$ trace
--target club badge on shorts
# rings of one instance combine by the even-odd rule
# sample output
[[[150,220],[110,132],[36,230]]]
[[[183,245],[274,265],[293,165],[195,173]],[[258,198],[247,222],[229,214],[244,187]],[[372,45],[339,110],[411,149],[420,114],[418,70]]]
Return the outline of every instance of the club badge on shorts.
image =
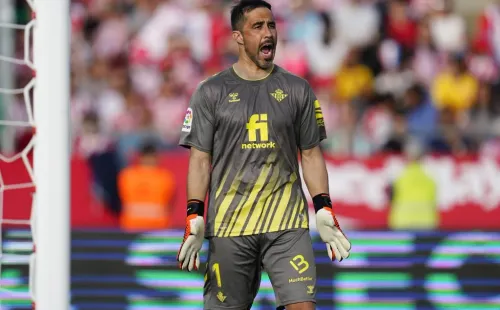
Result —
[[[189,132],[191,131],[193,116],[193,112],[191,108],[188,108],[185,116],[182,128],[182,132]]]

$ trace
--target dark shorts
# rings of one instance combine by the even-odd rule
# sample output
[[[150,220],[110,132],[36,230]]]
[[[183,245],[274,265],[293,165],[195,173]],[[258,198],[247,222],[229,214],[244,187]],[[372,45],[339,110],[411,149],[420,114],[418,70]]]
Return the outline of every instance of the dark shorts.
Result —
[[[246,310],[250,308],[257,293],[260,285],[262,268],[268,273],[275,293],[277,306],[281,306],[301,302],[315,302],[316,284],[316,271],[311,238],[307,229],[295,229],[248,236],[234,237],[210,237],[209,242],[209,250],[207,267],[205,275],[204,298],[204,309],[231,309]]]

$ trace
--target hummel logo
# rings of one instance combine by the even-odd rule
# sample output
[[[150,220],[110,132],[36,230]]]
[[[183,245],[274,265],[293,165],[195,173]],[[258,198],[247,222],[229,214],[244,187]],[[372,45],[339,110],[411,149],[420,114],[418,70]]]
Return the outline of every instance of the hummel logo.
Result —
[[[314,292],[314,286],[312,285],[308,285],[307,288],[307,294],[312,295]]]
[[[219,300],[219,301],[223,303],[224,302],[226,298],[220,290],[217,295],[216,295]]]
[[[280,89],[276,89],[274,93],[269,93],[279,102],[280,102],[285,99],[288,95],[283,92],[284,91]]]
[[[230,93],[229,96],[230,97],[232,98],[228,101],[232,103],[234,102],[238,102],[241,100],[238,98],[239,94],[237,93]]]

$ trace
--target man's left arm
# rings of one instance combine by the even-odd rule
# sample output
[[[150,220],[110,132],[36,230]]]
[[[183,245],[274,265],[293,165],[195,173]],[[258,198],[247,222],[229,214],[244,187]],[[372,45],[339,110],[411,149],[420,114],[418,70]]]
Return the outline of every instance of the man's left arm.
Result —
[[[321,150],[319,146],[316,146],[310,149],[302,150],[301,155],[301,161],[303,173],[304,180],[311,197],[314,197],[320,194],[329,194],[328,183],[328,176],[325,161]]]
[[[308,189],[311,197],[324,193],[328,194],[328,177],[324,158],[320,146],[320,142],[326,138],[326,133],[323,115],[320,104],[308,83],[306,83],[303,96],[300,101],[301,106],[298,133],[299,131],[299,147],[301,151],[301,159],[304,177]]]
[[[313,198],[313,202],[316,214],[316,227],[322,240],[326,244],[329,256],[332,261],[336,259],[340,262],[348,257],[351,245],[341,229],[334,213],[328,189],[328,175],[324,159],[320,147],[318,146],[309,149],[301,151],[301,160],[304,180],[310,194]]]
[[[326,245],[330,259],[340,261],[348,257],[351,245],[340,228],[332,208],[332,204],[329,196],[328,181],[328,176],[326,166],[322,152],[320,148],[320,141],[326,138],[325,126],[323,116],[319,102],[308,85],[307,85],[300,117],[299,140],[299,147],[301,151],[301,160],[304,180],[310,194],[313,198],[313,202],[316,213],[316,226],[322,240]]]

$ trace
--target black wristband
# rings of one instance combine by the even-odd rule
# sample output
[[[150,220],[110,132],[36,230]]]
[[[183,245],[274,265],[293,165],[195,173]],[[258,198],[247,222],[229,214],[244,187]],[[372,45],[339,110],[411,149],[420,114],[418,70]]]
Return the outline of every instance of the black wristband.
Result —
[[[196,214],[203,217],[204,213],[204,202],[196,199],[189,199],[187,203],[187,216],[194,214]]]
[[[324,193],[320,194],[319,194],[314,197],[313,198],[313,203],[315,210],[315,212],[317,212],[321,209],[325,207],[333,208],[332,207],[332,203],[330,198],[328,194]]]

